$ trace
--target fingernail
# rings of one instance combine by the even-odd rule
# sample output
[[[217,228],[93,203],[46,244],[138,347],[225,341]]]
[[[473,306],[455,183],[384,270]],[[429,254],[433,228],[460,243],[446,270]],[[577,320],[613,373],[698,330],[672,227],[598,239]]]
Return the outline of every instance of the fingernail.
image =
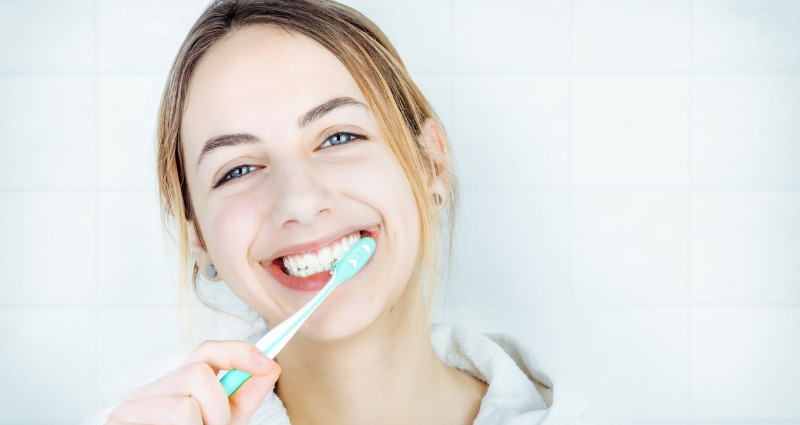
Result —
[[[258,365],[263,367],[266,368],[270,368],[272,365],[272,360],[271,360],[265,355],[261,352],[260,351],[256,351],[255,353],[254,351],[254,357]]]

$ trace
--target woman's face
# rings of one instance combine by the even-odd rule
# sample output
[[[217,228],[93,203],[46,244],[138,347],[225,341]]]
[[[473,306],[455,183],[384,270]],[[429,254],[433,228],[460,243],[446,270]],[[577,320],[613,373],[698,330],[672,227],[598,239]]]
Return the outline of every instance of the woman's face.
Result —
[[[304,326],[302,334],[314,339],[333,339],[355,334],[386,314],[406,290],[418,258],[420,238],[419,213],[407,178],[384,138],[366,100],[346,68],[331,53],[307,37],[268,26],[255,26],[241,29],[214,45],[199,63],[190,82],[181,135],[185,171],[196,220],[206,246],[204,251],[190,230],[194,252],[214,264],[220,276],[237,295],[274,325],[295,311],[329,280],[329,261],[360,235],[369,235],[378,242],[374,256],[356,277],[340,285]]]

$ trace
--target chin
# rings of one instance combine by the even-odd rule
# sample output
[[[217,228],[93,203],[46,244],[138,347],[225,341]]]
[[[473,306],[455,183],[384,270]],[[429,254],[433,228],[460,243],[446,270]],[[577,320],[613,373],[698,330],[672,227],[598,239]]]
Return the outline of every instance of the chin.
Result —
[[[357,310],[337,308],[337,306],[329,305],[331,308],[321,312],[322,306],[309,319],[298,332],[311,341],[318,342],[329,342],[346,340],[357,336],[361,334],[377,321],[377,315],[371,313],[363,308]],[[356,310],[355,314],[351,313]]]
[[[394,301],[391,293],[382,293],[371,290],[377,288],[361,287],[355,284],[349,285],[345,281],[341,286],[337,287],[309,318],[298,332],[311,341],[320,342],[328,342],[346,340],[362,335],[366,331],[385,319],[390,304]]]

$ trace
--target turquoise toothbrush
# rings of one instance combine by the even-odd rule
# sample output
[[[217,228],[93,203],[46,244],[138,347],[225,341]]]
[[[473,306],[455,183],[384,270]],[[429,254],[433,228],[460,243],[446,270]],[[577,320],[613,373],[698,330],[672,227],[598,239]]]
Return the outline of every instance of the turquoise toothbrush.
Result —
[[[310,315],[334,289],[339,284],[351,278],[363,267],[373,254],[376,244],[372,238],[366,237],[356,242],[334,266],[331,278],[319,292],[296,312],[272,329],[254,345],[272,360],[294,335]],[[237,369],[234,369],[227,372],[221,377],[220,381],[229,397],[252,375]]]

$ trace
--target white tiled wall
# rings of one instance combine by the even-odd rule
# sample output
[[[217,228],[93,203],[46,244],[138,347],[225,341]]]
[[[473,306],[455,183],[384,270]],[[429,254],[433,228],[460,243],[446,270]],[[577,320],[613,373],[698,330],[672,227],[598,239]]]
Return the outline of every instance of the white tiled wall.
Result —
[[[3,99],[0,105],[0,124],[4,153],[0,158],[0,188],[12,190],[93,190],[95,186],[96,152],[96,102],[94,94],[95,78],[90,74],[27,74],[11,71],[0,75],[0,90]]]
[[[569,79],[564,76],[553,76],[463,75],[453,76],[453,99],[454,109],[450,132],[458,165],[460,181],[466,188],[488,190],[503,188],[566,187],[569,183]],[[508,145],[516,146],[514,150],[501,148]],[[502,109],[504,114],[491,113]],[[500,168],[492,164],[504,164]]]
[[[416,80],[439,111],[451,136],[463,187],[454,275],[437,316],[485,331],[508,333],[525,343],[557,385],[557,405],[562,423],[633,424],[800,424],[800,178],[800,1],[786,0],[350,0],[392,37]],[[159,223],[154,170],[154,117],[169,62],[206,0],[0,0],[0,361],[0,424],[74,423],[179,361],[185,349],[176,301],[176,271]],[[200,311],[193,327],[199,337],[220,337],[229,326],[246,333],[246,323]],[[204,291],[229,308],[243,310],[223,287],[206,284]]]
[[[689,122],[689,77],[685,75],[619,75],[580,75],[572,78],[573,101],[572,106],[572,153],[573,183],[579,187],[643,187],[685,186],[688,182]]]
[[[692,119],[693,125],[693,157],[692,172],[696,186],[743,188],[797,188],[800,184],[800,174],[795,159],[800,157],[800,128],[797,124],[797,118],[800,114],[800,74],[788,72],[771,74],[763,73],[700,75],[693,79]]]
[[[688,236],[686,231],[689,220],[687,209],[689,200],[686,192],[674,191],[576,191],[573,195],[572,225],[573,259],[573,301],[583,304],[615,303],[636,304],[650,303],[663,304],[685,303],[689,298],[688,277]]]
[[[663,72],[685,71],[689,69],[691,26],[691,16],[687,11],[691,8],[692,0],[603,0],[573,0],[573,66],[575,70],[621,72],[633,72],[657,70]]]

